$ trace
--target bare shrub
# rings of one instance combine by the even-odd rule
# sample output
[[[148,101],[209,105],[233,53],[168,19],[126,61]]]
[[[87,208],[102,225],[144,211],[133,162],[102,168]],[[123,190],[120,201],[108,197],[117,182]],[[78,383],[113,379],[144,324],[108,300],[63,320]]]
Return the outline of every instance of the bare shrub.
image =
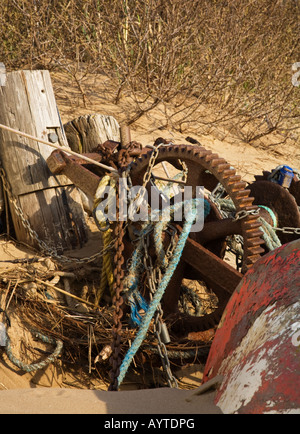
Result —
[[[159,104],[172,104],[172,113],[165,109],[166,121],[183,132],[195,120],[208,124],[218,124],[235,131],[242,139],[250,142],[275,130],[285,134],[290,129],[295,127],[300,114],[300,92],[298,87],[292,85],[292,64],[300,60],[300,2],[292,0],[198,0],[142,0],[56,0],[50,2],[44,0],[2,0],[0,15],[0,59],[5,62],[8,69],[25,68],[45,68],[63,70],[76,83],[86,107],[89,103],[88,76],[104,73],[111,79],[115,90],[112,100],[121,105],[123,96],[131,95],[132,109],[128,115],[128,124],[134,122]],[[206,117],[204,107],[210,107],[210,116]]]

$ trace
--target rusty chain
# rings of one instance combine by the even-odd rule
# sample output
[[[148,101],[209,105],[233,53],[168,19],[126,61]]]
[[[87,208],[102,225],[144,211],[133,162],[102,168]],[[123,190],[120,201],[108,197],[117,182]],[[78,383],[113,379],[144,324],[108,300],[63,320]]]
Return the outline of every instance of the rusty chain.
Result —
[[[124,263],[124,258],[123,254],[124,246],[123,240],[124,232],[124,221],[117,221],[115,229],[116,240],[115,245],[115,250],[114,263],[115,267],[114,272],[114,281],[113,290],[115,294],[113,298],[114,312],[113,316],[112,341],[112,353],[110,360],[111,369],[109,374],[111,382],[108,390],[114,391],[118,390],[118,383],[119,369],[121,364],[121,360],[120,356],[122,343],[121,341],[122,335],[122,322],[123,312],[122,308],[124,301],[122,296],[124,272],[122,267]],[[119,198],[117,194],[117,207],[119,204]]]
[[[55,249],[47,245],[44,241],[40,239],[36,231],[32,227],[29,221],[26,217],[21,207],[19,206],[17,197],[13,193],[4,169],[0,160],[0,177],[2,182],[3,188],[7,195],[8,199],[12,205],[15,211],[16,215],[20,218],[20,222],[27,231],[30,238],[35,241],[43,253],[58,261],[62,263],[89,263],[101,257],[109,250],[113,249],[114,239],[112,242],[106,249],[96,253],[88,257],[80,258],[80,259],[63,255],[58,254]]]
[[[280,231],[285,234],[293,234],[300,235],[300,228],[292,227],[284,227],[280,228],[273,228],[273,230],[278,231]]]
[[[115,292],[113,302],[115,309],[114,311],[112,335],[113,337],[111,346],[112,350],[112,354],[110,358],[111,369],[109,374],[111,383],[108,390],[113,391],[118,391],[118,379],[120,371],[121,361],[120,355],[122,348],[122,323],[123,311],[122,307],[124,302],[122,295],[123,289],[123,285],[124,271],[122,267],[124,263],[124,258],[123,254],[124,246],[123,240],[124,234],[124,222],[120,220],[120,203],[124,198],[119,196],[119,193],[123,194],[126,193],[122,189],[116,192],[117,223],[115,229],[115,234],[116,238],[114,262],[115,266],[114,273],[115,280],[113,289]],[[169,387],[177,387],[177,382],[172,374],[165,344],[162,340],[162,329],[165,330],[165,325],[162,321],[162,311],[160,306],[155,317],[154,331],[158,341],[158,349],[162,362],[163,368],[167,376]],[[130,157],[129,147],[118,152],[118,166],[121,173],[121,178],[129,177],[128,165]],[[151,156],[148,168],[143,178],[143,186],[145,187],[149,181],[158,155],[158,151],[157,147],[153,147],[153,152]],[[157,283],[153,267],[146,267],[148,272],[149,282],[154,283],[149,292],[155,293]],[[150,257],[146,253],[148,249],[145,249],[145,260]],[[173,247],[174,242],[170,243]]]
[[[118,152],[118,164],[121,174],[116,189],[116,218],[117,220],[114,232],[116,239],[114,249],[115,247],[114,264],[114,276],[113,293],[114,291],[113,304],[114,308],[112,334],[112,342],[111,346],[112,352],[110,359],[111,370],[109,371],[110,383],[108,390],[113,391],[118,391],[118,378],[122,361],[120,356],[122,347],[122,326],[123,308],[124,300],[122,295],[123,291],[123,286],[124,272],[123,268],[124,260],[124,254],[123,256],[124,246],[123,238],[125,233],[124,226],[124,221],[121,220],[120,215],[120,201],[123,202],[125,193],[124,189],[119,189],[119,183],[121,178],[125,179],[128,175],[126,169],[130,159],[129,146],[125,149],[123,149]]]
[[[120,179],[128,178],[129,176],[128,166],[131,161],[130,153],[133,147],[140,147],[135,142],[131,142],[124,148],[119,151],[116,156],[117,162],[117,166],[119,167],[120,175],[119,181],[116,187],[116,217],[117,221],[114,232],[116,237],[115,246],[114,267],[114,284],[113,288],[114,294],[113,302],[114,308],[112,335],[112,345],[111,343],[112,352],[110,360],[111,369],[109,373],[110,379],[110,385],[108,390],[113,391],[117,391],[119,386],[118,383],[118,379],[122,360],[120,356],[122,348],[122,326],[123,308],[124,300],[122,295],[123,289],[124,269],[123,271],[124,257],[123,253],[124,249],[124,244],[123,239],[125,231],[124,226],[124,222],[120,218],[120,202],[123,204],[125,192],[123,188],[119,189],[119,185]]]

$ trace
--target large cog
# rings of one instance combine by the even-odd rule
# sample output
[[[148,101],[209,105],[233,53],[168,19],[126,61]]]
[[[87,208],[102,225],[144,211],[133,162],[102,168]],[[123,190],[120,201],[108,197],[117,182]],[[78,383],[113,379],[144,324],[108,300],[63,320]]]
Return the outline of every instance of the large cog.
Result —
[[[250,191],[246,189],[246,184],[231,166],[224,159],[204,148],[187,145],[170,145],[160,147],[155,163],[155,165],[166,161],[181,171],[183,161],[188,169],[186,184],[194,187],[203,185],[209,192],[220,182],[235,205],[236,214],[244,213],[244,217],[236,221],[221,221],[218,216],[212,220],[218,220],[217,225],[215,221],[205,224],[203,232],[195,235],[191,236],[196,245],[203,244],[207,246],[213,241],[224,240],[224,224],[226,223],[228,231],[227,236],[236,233],[242,235],[244,242],[244,253],[242,269],[243,274],[258,260],[264,251],[261,246],[264,242],[261,237],[260,224],[257,214],[253,213],[258,207],[253,204],[253,198],[249,197]],[[220,306],[211,314],[200,317],[181,316],[180,327],[188,331],[201,331],[216,325],[220,319],[224,308],[231,294],[225,293],[217,285],[213,289],[220,301]],[[164,311],[168,315],[176,314],[176,306],[178,306],[179,290],[178,279],[183,271],[179,265],[170,284],[171,290],[167,289],[164,299]],[[149,163],[153,150],[146,151],[131,164],[130,174],[133,185],[142,185],[145,173],[148,169]],[[207,225],[214,229],[214,233],[208,234]],[[206,280],[209,287],[210,281],[209,276]]]

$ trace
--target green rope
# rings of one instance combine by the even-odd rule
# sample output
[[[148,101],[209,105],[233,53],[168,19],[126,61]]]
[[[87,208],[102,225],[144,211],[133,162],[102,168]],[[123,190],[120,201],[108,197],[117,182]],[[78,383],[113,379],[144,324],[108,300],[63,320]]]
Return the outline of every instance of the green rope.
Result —
[[[271,251],[281,246],[281,242],[272,226],[268,223],[262,218],[260,216],[259,220],[262,224],[261,228],[263,233],[263,238],[268,249]]]
[[[278,237],[274,228],[261,217],[258,219],[261,223],[261,229],[263,233],[263,238],[265,242],[267,248],[271,251],[281,246],[282,245],[280,240]],[[235,213],[236,211],[235,205],[231,199],[223,199],[217,198],[219,199],[214,199],[220,207],[221,210],[227,213]],[[259,207],[266,209],[269,213],[272,218],[275,228],[277,225],[277,220],[274,213],[268,208],[260,204]],[[243,253],[241,249],[237,249],[238,255]]]
[[[273,227],[276,228],[277,226],[277,219],[275,214],[269,207],[262,205],[258,205],[258,207],[265,209],[269,214],[273,222]]]
[[[236,208],[233,201],[230,199],[224,199],[220,198],[214,199],[216,198],[212,199],[217,202],[219,205],[222,211],[231,212],[235,213],[236,212]]]
[[[207,357],[210,349],[210,345],[208,344],[201,347],[200,347],[190,350],[192,349],[186,350],[185,349],[179,350],[171,350],[167,348],[166,349],[168,357],[168,358],[173,359],[188,359],[198,357]],[[142,348],[148,350],[155,354],[159,354],[159,350],[156,347],[148,345],[146,345]]]
[[[51,344],[56,345],[54,352],[43,361],[38,363],[30,364],[26,364],[22,362],[13,355],[10,340],[7,334],[6,349],[6,353],[10,361],[16,366],[23,371],[30,373],[44,368],[55,361],[61,353],[63,346],[62,340],[56,340],[48,337],[36,331],[33,331],[34,336],[42,341],[42,342]]]

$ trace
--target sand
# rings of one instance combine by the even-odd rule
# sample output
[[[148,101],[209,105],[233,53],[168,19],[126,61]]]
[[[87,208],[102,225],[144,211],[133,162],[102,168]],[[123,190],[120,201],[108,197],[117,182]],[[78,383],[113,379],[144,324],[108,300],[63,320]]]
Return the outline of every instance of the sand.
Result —
[[[221,410],[213,402],[215,394],[214,390],[201,394],[197,394],[201,388],[194,391],[189,391],[167,388],[112,392],[104,391],[59,389],[61,388],[42,389],[20,389],[4,391],[0,392],[0,414],[124,414],[128,415],[135,414],[165,414],[169,415],[188,414],[222,414]]]

